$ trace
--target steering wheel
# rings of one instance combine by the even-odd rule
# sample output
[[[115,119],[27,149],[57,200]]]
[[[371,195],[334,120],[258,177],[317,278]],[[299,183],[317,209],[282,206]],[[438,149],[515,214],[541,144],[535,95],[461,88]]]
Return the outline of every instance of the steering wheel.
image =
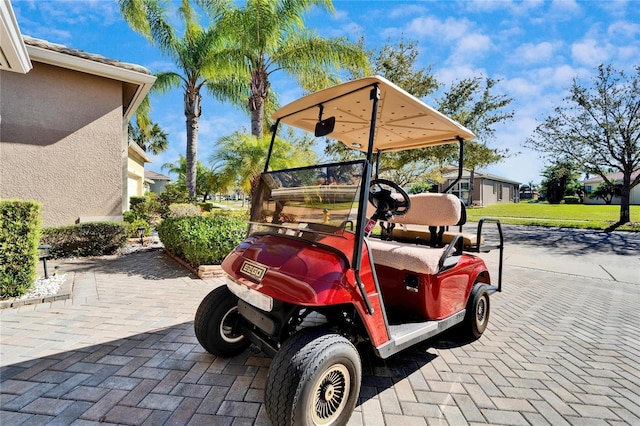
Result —
[[[369,189],[369,201],[376,209],[376,216],[380,219],[386,219],[392,216],[401,216],[407,213],[410,208],[410,200],[409,196],[400,186],[393,182],[385,179],[375,179],[371,181]]]

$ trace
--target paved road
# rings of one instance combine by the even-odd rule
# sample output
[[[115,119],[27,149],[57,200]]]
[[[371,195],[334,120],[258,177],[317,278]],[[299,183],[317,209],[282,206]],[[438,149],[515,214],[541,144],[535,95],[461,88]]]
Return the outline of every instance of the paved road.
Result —
[[[465,345],[443,340],[422,344],[384,361],[365,356],[365,373],[359,403],[349,425],[463,425],[468,424],[549,425],[640,425],[640,287],[637,282],[640,235],[581,233],[506,227],[508,238],[504,275],[504,293],[493,295],[490,326],[480,340]],[[220,283],[215,280],[199,280],[158,251],[62,264],[62,271],[75,277],[74,299],[0,311],[1,420],[2,424],[160,424],[269,425],[263,407],[263,392],[270,359],[251,350],[231,359],[214,358],[198,345],[193,332],[193,314],[203,296]],[[597,267],[609,271],[596,278],[588,276]],[[555,260],[565,264],[557,272]],[[491,266],[495,252],[486,256]]]

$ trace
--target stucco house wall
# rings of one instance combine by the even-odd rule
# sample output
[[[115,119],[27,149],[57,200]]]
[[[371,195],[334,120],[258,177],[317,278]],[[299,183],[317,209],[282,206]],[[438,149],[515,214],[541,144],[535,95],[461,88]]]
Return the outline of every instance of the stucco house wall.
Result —
[[[506,203],[519,202],[519,192],[518,190],[520,183],[481,171],[475,171],[474,178],[472,204],[485,206],[500,203]],[[449,192],[466,201],[469,192],[471,175],[469,170],[464,169],[461,179]],[[439,191],[443,191],[447,187],[454,182],[458,174],[457,170],[446,173],[442,176],[446,179],[444,183],[439,185]]]
[[[28,74],[8,73],[2,72],[0,90],[2,121],[0,133],[2,165],[0,169],[0,198],[36,199],[43,202],[43,223],[48,226],[74,223],[81,217],[116,217],[122,214],[122,161],[123,143],[121,82],[35,62],[33,68]]]
[[[510,203],[519,200],[515,199],[516,189],[514,184],[507,183],[491,179],[483,179],[485,178],[476,180],[481,190],[481,197],[475,198],[476,191],[474,189],[474,203],[476,200],[483,205],[488,205],[502,203]]]
[[[590,198],[589,194],[597,189],[597,187],[604,181],[601,177],[597,176],[583,181],[586,196],[584,198],[584,204],[606,204],[605,201],[599,198]],[[640,185],[637,185],[631,189],[630,196],[630,205],[640,205]],[[618,184],[622,184],[622,173],[613,173],[606,176],[611,180],[614,181]],[[621,205],[621,197],[617,196],[614,196],[611,204],[616,205]],[[635,179],[640,174],[640,170],[637,170],[632,173],[631,180]]]
[[[167,176],[161,174],[150,170],[145,170],[145,179],[149,186],[149,191],[157,194],[161,194],[169,183],[171,183],[171,178]]]
[[[151,161],[138,146],[140,153],[133,152],[135,166],[129,163],[127,124],[155,80],[145,68],[41,40],[24,37],[19,41],[25,45],[33,68],[25,71],[0,67],[0,111],[1,115],[0,138],[0,198],[11,198],[35,200],[43,203],[43,226],[56,226],[88,221],[107,220],[122,220],[122,214],[129,206],[129,169],[144,180],[144,163]],[[6,40],[0,40],[4,49]],[[135,191],[139,190],[137,180]]]
[[[127,203],[126,210],[130,209],[130,198],[134,196],[142,196],[146,193],[145,180],[145,163],[152,162],[146,153],[146,152],[133,141],[129,141],[128,146],[127,173],[127,195],[126,199]]]

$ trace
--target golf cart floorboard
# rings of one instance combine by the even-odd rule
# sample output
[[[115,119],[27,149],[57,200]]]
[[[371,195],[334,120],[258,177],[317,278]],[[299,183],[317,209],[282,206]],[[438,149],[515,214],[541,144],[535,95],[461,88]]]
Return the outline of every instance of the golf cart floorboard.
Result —
[[[424,341],[450,328],[463,321],[466,313],[466,308],[448,317],[441,320],[433,320],[418,322],[408,322],[397,324],[390,324],[388,328],[390,340],[385,344],[377,348],[377,352],[382,358],[386,358],[417,343]]]

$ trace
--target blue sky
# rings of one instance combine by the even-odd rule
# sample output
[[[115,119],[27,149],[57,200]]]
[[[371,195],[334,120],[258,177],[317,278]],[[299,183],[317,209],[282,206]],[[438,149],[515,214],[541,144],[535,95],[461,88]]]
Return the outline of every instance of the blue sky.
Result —
[[[575,1],[571,0],[541,1],[484,0],[480,1],[388,1],[333,0],[336,12],[333,16],[317,9],[310,11],[305,20],[307,27],[326,37],[345,36],[355,41],[363,35],[368,49],[404,38],[418,43],[420,50],[417,67],[431,67],[434,74],[446,87],[463,78],[485,76],[501,80],[495,90],[514,99],[510,107],[515,113],[514,120],[496,126],[496,135],[490,146],[510,149],[514,155],[502,163],[489,167],[486,171],[524,183],[541,181],[540,171],[544,165],[537,154],[521,146],[537,126],[563,99],[574,78],[586,84],[594,74],[594,68],[601,63],[611,64],[618,69],[628,71],[640,64],[640,1]],[[22,34],[143,66],[154,72],[171,70],[172,64],[121,19],[116,0],[11,0]],[[218,138],[240,128],[250,129],[250,118],[243,112],[205,96],[200,124],[198,158],[206,164]],[[186,138],[181,91],[177,90],[164,96],[153,98],[152,118],[169,133],[170,149],[156,157],[147,168],[162,173],[161,164],[175,161],[185,151]],[[282,106],[302,93],[285,74],[279,74],[272,83],[272,87],[279,95]],[[435,98],[425,98],[425,103],[434,104]]]

